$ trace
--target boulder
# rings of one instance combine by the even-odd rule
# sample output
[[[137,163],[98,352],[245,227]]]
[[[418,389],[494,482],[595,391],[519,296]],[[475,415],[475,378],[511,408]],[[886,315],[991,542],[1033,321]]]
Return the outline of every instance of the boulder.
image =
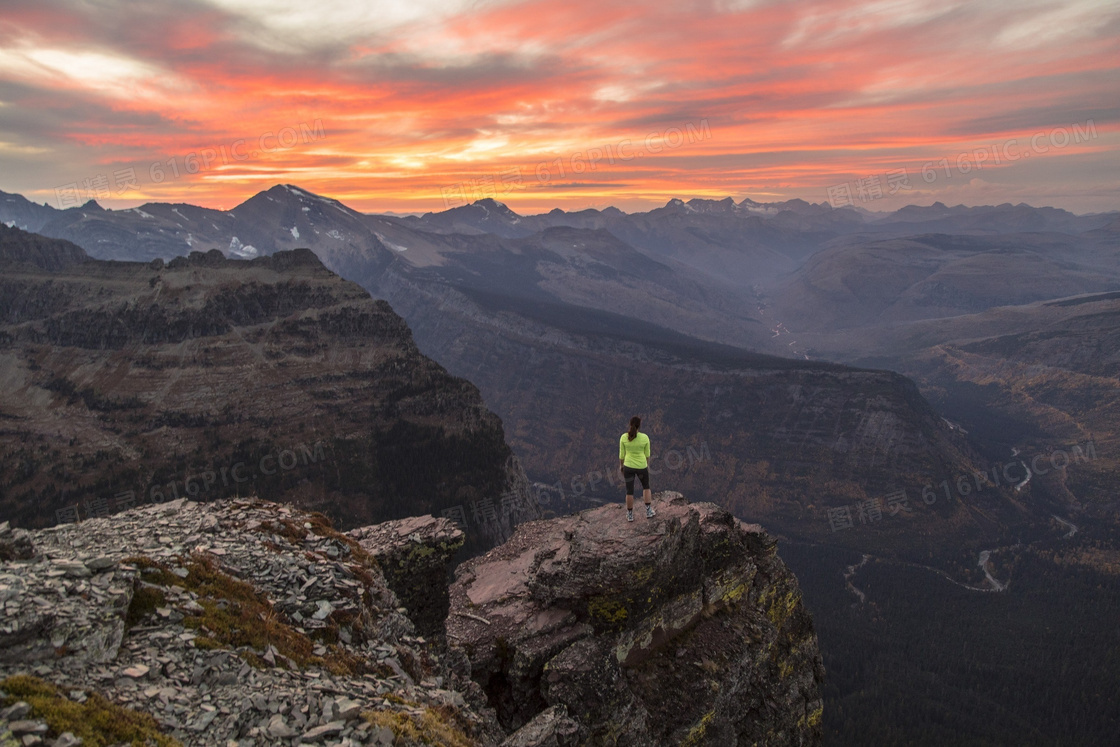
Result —
[[[35,550],[31,538],[30,533],[22,529],[10,527],[9,522],[0,522],[0,561],[24,560],[34,558]]]
[[[576,747],[579,743],[580,725],[568,716],[566,708],[562,705],[555,705],[544,710],[531,721],[501,743],[500,747]]]

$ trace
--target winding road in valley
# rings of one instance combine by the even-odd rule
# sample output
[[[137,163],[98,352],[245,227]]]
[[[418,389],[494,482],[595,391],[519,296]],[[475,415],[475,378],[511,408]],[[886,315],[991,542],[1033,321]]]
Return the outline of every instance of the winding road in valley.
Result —
[[[880,559],[885,562],[894,563],[927,570],[940,576],[957,586],[972,591],[986,593],[998,593],[1007,591],[1010,581],[1002,582],[993,575],[991,564],[991,554],[1000,548],[979,551],[977,566],[983,571],[985,578],[983,585],[970,585],[954,578],[947,572],[934,566],[889,559]],[[870,554],[863,553],[860,562],[846,566],[843,575],[845,587],[857,600],[850,605],[857,608],[867,602],[867,594],[853,584],[856,574],[874,557]],[[1070,540],[1079,532],[1079,527],[1071,521],[1052,514],[1052,518],[1068,531],[1063,535],[1063,539]],[[1026,471],[1027,478],[1014,487],[1018,490],[1025,486],[1031,479],[1031,472],[1025,462],[1020,462]],[[1012,449],[1012,458],[1019,456],[1019,449]]]
[[[1000,592],[1006,590],[1007,585],[999,581],[992,575],[990,570],[989,561],[991,550],[980,551],[978,565],[984,572],[988,582],[994,591]]]
[[[853,607],[863,604],[866,600],[866,596],[864,592],[854,586],[851,580],[855,575],[859,569],[863,567],[872,557],[868,554],[863,554],[861,560],[858,564],[854,564],[847,566],[844,576],[846,587],[857,597],[858,601],[852,604]]]
[[[1052,514],[1053,518],[1061,524],[1070,530],[1064,535],[1063,539],[1071,539],[1079,530],[1078,526],[1069,521]]]
[[[929,571],[938,575],[957,586],[972,591],[986,593],[1001,592],[1007,590],[1007,584],[1000,582],[991,575],[988,566],[991,550],[981,551],[978,566],[984,570],[987,578],[988,586],[975,586],[958,581],[945,571],[931,566],[914,563],[887,560],[886,562],[894,562],[904,565]],[[866,565],[872,556],[864,553],[860,562],[847,566],[844,575],[845,587],[858,599],[851,606],[856,607],[866,602],[866,593],[854,586],[852,580],[860,568]]]

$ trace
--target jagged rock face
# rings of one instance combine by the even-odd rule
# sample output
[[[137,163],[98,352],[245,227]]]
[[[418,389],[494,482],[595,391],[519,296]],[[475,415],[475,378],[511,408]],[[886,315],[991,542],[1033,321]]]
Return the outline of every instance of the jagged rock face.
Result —
[[[485,408],[477,389],[420,354],[404,321],[384,302],[328,271],[308,249],[246,261],[227,260],[217,251],[147,264],[74,259],[74,246],[6,228],[0,246],[0,372],[0,418],[7,424],[0,436],[0,518],[25,526],[45,526],[63,520],[57,512],[76,508],[81,519],[181,497],[204,500],[257,493],[328,513],[343,528],[454,508],[469,526],[468,549],[479,552],[507,538],[518,519],[539,517],[523,472],[506,444],[501,421]]]
[[[452,589],[448,637],[469,652],[473,677],[486,691],[504,727],[547,731],[554,744],[585,743],[621,745],[803,745],[820,743],[822,664],[810,617],[803,606],[796,580],[776,555],[775,544],[758,525],[746,525],[712,503],[689,504],[678,492],[655,495],[656,517],[646,520],[640,507],[632,524],[616,503],[568,517],[522,525],[507,543],[461,565]],[[565,729],[544,729],[541,713],[549,724],[562,724],[566,717],[579,725],[579,736],[559,736]],[[561,705],[567,714],[548,709]]]
[[[377,561],[387,581],[422,636],[444,635],[444,624],[449,608],[449,597],[446,583],[452,558],[464,545],[465,534],[449,519],[419,516],[354,529],[348,533]]]
[[[19,729],[63,740],[44,705],[17,701],[2,689],[31,673],[75,706],[94,696],[153,718],[152,727],[190,747],[305,744],[479,747],[574,747],[578,745],[819,744],[821,666],[811,623],[802,607],[796,582],[775,555],[774,545],[758,526],[745,525],[711,504],[689,505],[678,493],[657,494],[658,517],[628,524],[617,507],[522,526],[507,545],[466,564],[455,584],[447,637],[422,638],[382,572],[388,560],[422,558],[410,594],[447,592],[430,558],[448,558],[462,534],[445,520],[422,516],[339,534],[320,515],[257,499],[195,503],[184,500],[126,511],[117,516],[22,533],[31,556],[0,563],[0,737],[8,718]]]

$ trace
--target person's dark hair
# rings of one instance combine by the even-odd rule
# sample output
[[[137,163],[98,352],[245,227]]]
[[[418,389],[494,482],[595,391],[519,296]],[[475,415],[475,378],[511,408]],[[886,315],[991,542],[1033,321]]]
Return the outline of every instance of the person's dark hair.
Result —
[[[641,418],[637,416],[633,416],[629,422],[628,440],[633,441],[636,437],[641,424]]]

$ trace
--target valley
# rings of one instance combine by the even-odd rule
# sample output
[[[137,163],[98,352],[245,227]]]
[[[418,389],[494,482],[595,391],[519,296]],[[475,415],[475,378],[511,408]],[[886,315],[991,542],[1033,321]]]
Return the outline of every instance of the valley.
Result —
[[[1081,720],[1057,719],[1034,698],[1043,681],[1065,682],[1062,661],[1092,662],[1066,638],[1053,638],[1056,623],[1091,637],[1106,662],[1120,654],[1120,642],[1091,612],[1098,603],[1109,609],[1120,585],[1116,482],[1120,417],[1116,387],[1120,278],[1115,215],[1085,216],[1019,205],[986,208],[912,207],[887,214],[870,214],[795,201],[768,205],[747,200],[675,200],[648,213],[628,214],[613,209],[521,215],[492,200],[419,216],[366,215],[292,185],[279,185],[226,212],[148,204],[133,212],[76,208],[46,217],[38,228],[71,238],[97,258],[153,261],[200,247],[263,258],[306,245],[331,269],[389,304],[407,322],[419,351],[476,385],[526,472],[536,509],[549,516],[621,501],[614,442],[629,416],[640,412],[655,447],[655,486],[704,496],[775,533],[784,557],[802,580],[828,669],[824,723],[827,744],[944,744],[948,734],[974,733],[972,744],[1025,744],[1088,744],[1118,719],[1103,676],[1092,698],[1060,701]],[[0,220],[39,219],[23,204]],[[1021,643],[1036,653],[1032,660],[1010,651]]]

